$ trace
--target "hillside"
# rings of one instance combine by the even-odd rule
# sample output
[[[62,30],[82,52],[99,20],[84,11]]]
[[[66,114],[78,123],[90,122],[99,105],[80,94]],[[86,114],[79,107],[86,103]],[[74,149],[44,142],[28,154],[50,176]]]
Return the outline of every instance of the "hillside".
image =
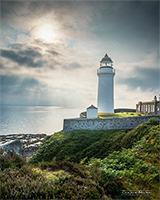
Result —
[[[35,164],[42,161],[49,162],[54,158],[56,161],[65,160],[79,163],[84,158],[90,159],[91,157],[104,159],[104,158],[114,151],[122,150],[122,148],[131,148],[135,142],[139,140],[146,134],[147,134],[151,127],[145,123],[138,126],[132,131],[128,130],[117,130],[95,131],[73,131],[66,134],[62,134],[62,132],[55,133],[54,135],[46,137],[41,146],[35,155],[31,158],[30,162]]]
[[[65,134],[59,132],[51,136],[46,137],[36,154],[30,159],[30,163],[26,163],[20,158],[12,153],[11,155],[5,155],[1,151],[1,176],[2,180],[1,191],[1,199],[76,199],[158,199],[159,197],[159,167],[160,133],[160,120],[154,119],[150,119],[147,123],[143,123],[132,130],[90,131],[75,131]]]

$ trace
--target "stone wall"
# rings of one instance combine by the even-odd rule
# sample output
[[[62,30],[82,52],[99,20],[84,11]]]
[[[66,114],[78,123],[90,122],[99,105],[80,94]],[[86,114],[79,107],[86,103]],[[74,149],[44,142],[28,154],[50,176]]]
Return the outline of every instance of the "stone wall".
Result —
[[[149,121],[148,120],[148,119],[153,117],[155,118],[159,118],[160,120],[160,115],[156,116],[155,115],[153,116],[147,116],[129,117],[110,118],[102,118],[90,119],[80,118],[68,119],[64,119],[63,126],[63,133],[67,133],[72,131],[75,130],[103,130],[122,129],[132,129],[143,122]]]

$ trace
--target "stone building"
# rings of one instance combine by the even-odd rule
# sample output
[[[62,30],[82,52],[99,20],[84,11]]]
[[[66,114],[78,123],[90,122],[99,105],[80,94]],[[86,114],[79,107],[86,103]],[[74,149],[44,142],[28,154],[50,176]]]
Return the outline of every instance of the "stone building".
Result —
[[[136,113],[148,114],[155,115],[160,115],[160,97],[159,95],[159,99],[158,101],[156,96],[154,96],[154,100],[145,102],[141,102],[141,101],[136,104]]]

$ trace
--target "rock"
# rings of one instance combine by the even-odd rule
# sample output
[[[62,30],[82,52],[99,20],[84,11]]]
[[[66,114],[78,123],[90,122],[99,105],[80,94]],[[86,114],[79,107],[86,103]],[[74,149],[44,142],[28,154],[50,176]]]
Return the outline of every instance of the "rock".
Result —
[[[11,149],[12,146],[16,146],[14,145],[16,144],[19,146],[17,147],[18,148],[14,147],[14,151],[15,153],[20,151],[21,150],[18,150],[22,143],[23,147],[23,156],[25,157],[29,157],[34,155],[38,149],[41,144],[43,140],[47,135],[45,134],[10,134],[8,135],[0,135],[0,147],[6,146],[8,148],[6,149]],[[20,155],[18,153],[16,154]],[[21,141],[21,144],[20,143]]]
[[[1,146],[1,147],[7,154],[10,150],[11,151],[22,157],[24,156],[23,151],[24,153],[24,146],[22,142],[23,141],[21,141],[17,139],[18,140],[15,140],[6,144]]]

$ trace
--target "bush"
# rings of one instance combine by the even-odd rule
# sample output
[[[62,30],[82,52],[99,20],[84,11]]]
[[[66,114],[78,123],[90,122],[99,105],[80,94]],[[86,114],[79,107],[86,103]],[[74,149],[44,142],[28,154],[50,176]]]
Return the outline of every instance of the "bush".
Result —
[[[159,125],[160,123],[160,119],[156,118],[150,118],[147,123],[150,125]]]
[[[69,133],[65,134],[63,134],[60,132],[53,135],[47,139],[45,139],[35,155],[31,158],[29,162],[35,164],[41,162],[51,162],[51,161],[54,157],[56,161],[60,161],[67,160],[73,162],[77,162],[77,163],[86,156],[86,151],[87,153],[88,158],[95,157],[105,157],[111,144],[112,143],[108,141],[112,138],[121,133],[123,131],[115,130],[108,130],[106,131],[73,131]]]
[[[7,152],[9,153],[4,153],[0,155],[0,167],[2,171],[7,168],[21,168],[25,163],[24,159],[17,155],[13,152]]]

